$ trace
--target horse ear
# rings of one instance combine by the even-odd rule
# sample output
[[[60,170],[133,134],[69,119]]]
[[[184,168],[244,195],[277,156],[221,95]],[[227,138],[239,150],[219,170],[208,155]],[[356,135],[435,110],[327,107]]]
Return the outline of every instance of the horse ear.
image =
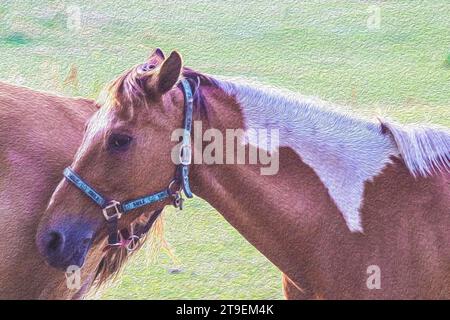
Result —
[[[177,51],[173,51],[167,59],[162,64],[157,75],[156,84],[156,90],[161,94],[163,94],[171,89],[177,82],[179,78],[181,73],[182,65],[183,65],[181,55]]]
[[[165,57],[164,53],[163,52],[160,48],[157,48],[149,55],[148,60],[150,62],[152,62],[156,64],[161,62],[164,61]]]

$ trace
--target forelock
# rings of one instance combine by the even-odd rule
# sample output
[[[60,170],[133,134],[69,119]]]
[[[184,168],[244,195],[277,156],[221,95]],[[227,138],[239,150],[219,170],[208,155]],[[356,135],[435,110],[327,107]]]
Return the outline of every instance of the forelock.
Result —
[[[142,65],[137,65],[132,68],[121,75],[110,83],[102,93],[99,98],[99,105],[108,109],[114,109],[120,112],[128,107],[142,104],[146,104],[147,98],[147,93],[145,87],[145,81],[149,78],[149,73],[142,72]]]

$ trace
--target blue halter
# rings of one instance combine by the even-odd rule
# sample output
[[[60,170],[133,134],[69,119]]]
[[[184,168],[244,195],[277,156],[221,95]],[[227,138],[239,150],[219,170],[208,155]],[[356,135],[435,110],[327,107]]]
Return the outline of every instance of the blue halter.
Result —
[[[189,165],[191,161],[191,136],[193,113],[193,92],[190,84],[187,79],[182,79],[181,82],[184,94],[185,102],[184,133],[182,139],[180,158],[181,162],[177,167],[177,171],[175,177],[169,184],[167,188],[161,191],[135,199],[126,201],[122,203],[115,200],[109,200],[93,188],[68,166],[63,173],[65,178],[80,190],[100,207],[108,224],[109,234],[109,244],[113,245],[118,242],[118,237],[117,222],[123,215],[133,210],[161,201],[173,196],[173,205],[178,208],[183,209],[183,199],[180,191],[183,190],[187,198],[193,198],[189,183]],[[177,190],[172,190],[177,182],[181,187]]]

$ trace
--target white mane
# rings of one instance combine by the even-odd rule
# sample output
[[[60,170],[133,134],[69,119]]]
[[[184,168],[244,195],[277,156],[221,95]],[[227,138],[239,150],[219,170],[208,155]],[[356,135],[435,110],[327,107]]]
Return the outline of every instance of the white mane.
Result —
[[[363,232],[360,210],[362,203],[365,183],[380,174],[391,161],[391,156],[402,156],[412,173],[431,174],[432,168],[449,169],[450,135],[446,132],[430,128],[420,131],[410,130],[391,123],[372,122],[356,118],[334,108],[317,99],[309,98],[285,90],[241,80],[217,78],[217,84],[228,94],[233,95],[242,106],[246,129],[279,129],[280,145],[290,147],[313,169],[324,184],[352,232]],[[382,132],[386,127],[390,130],[394,139],[388,134]]]
[[[418,125],[401,125],[383,120],[382,123],[389,131],[392,135],[397,145],[399,151],[405,163],[409,170],[415,177],[420,176],[424,177],[433,175],[435,173],[446,172],[450,172],[450,132],[447,128]]]

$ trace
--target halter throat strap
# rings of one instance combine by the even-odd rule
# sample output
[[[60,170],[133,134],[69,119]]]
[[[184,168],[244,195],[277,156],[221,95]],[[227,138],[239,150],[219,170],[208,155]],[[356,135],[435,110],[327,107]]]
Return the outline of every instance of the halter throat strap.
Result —
[[[64,177],[100,207],[105,218],[108,223],[109,240],[109,244],[114,244],[118,242],[117,228],[118,220],[125,214],[131,211],[166,199],[170,197],[174,197],[174,205],[182,210],[182,203],[181,190],[183,190],[187,198],[193,197],[190,187],[189,180],[189,166],[191,162],[192,155],[191,148],[191,136],[193,113],[193,103],[194,103],[192,87],[187,79],[180,80],[184,96],[184,104],[185,112],[183,124],[184,130],[181,146],[180,157],[180,163],[177,167],[174,179],[169,183],[168,187],[160,191],[134,199],[122,202],[115,200],[111,200],[103,195],[91,186],[70,167],[65,168],[63,173]],[[176,184],[180,185],[180,189],[175,191],[171,188]]]

